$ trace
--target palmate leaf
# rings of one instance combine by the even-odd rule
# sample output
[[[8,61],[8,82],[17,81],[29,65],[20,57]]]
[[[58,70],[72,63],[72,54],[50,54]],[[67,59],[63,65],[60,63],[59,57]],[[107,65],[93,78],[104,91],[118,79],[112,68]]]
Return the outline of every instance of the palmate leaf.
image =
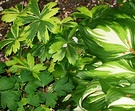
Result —
[[[41,71],[45,70],[46,69],[46,65],[45,67],[42,63],[36,64],[35,63],[34,57],[29,53],[27,55],[27,59],[23,58],[21,58],[13,57],[14,63],[15,63],[12,67],[12,64],[10,64],[10,62],[8,60],[7,64],[8,66],[11,65],[10,69],[9,67],[9,71],[14,72],[14,73],[19,71],[20,70],[24,69],[27,70],[31,71],[34,77],[38,78],[39,80],[38,75],[40,72]]]
[[[49,107],[54,108],[57,102],[55,101],[58,99],[56,94],[49,92],[46,93],[41,95],[42,99],[45,103],[47,107]]]
[[[32,53],[33,55],[38,57],[38,59],[39,57],[41,61],[45,61],[46,59],[50,59],[51,55],[49,52],[49,46],[51,46],[47,43],[48,44],[41,43],[39,44],[34,44],[34,46],[32,48]]]
[[[134,36],[132,36],[132,31],[128,25],[127,23],[127,26],[119,25],[121,24],[117,23],[114,22],[109,25],[108,24],[106,25],[97,26],[96,28],[92,29],[91,29],[87,27],[80,27],[81,33],[83,34],[82,37],[84,41],[88,47],[89,51],[90,51],[97,56],[103,60],[107,60],[114,59],[126,56],[126,55],[133,55],[134,53],[134,49],[133,44]],[[97,47],[99,47],[99,49],[94,51],[94,46]],[[94,41],[93,44],[89,43],[93,41]],[[134,23],[130,21],[132,23],[130,24]],[[88,40],[89,38],[89,42]],[[131,56],[127,56],[129,57]]]
[[[16,53],[18,50],[19,48],[20,50],[20,42],[26,40],[24,39],[26,38],[21,36],[21,32],[19,31],[19,27],[17,25],[13,25],[11,28],[11,33],[10,31],[7,35],[7,38],[1,41],[0,42],[0,49],[1,49],[6,46],[7,46],[6,49],[6,55],[11,55],[12,52]]]
[[[58,12],[59,8],[52,8],[57,5],[55,2],[51,2],[46,5],[41,12],[40,12],[38,4],[35,0],[31,0],[29,3],[28,7],[28,11],[27,15],[20,16],[18,20],[17,21],[18,25],[25,25],[24,30],[22,35],[27,37],[26,38],[28,39],[27,42],[32,42],[34,39],[37,33],[37,35],[38,39],[44,43],[48,43],[47,42],[49,39],[49,32],[56,33],[57,33],[57,25],[54,20],[58,18],[52,17]]]
[[[1,19],[6,22],[11,22],[15,21],[17,17],[21,15],[23,12],[23,5],[21,4],[19,4],[14,7],[12,7],[3,11],[2,14],[4,14]]]
[[[61,96],[65,96],[67,93],[71,92],[74,87],[74,86],[71,80],[69,79],[67,78],[69,77],[66,77],[59,79],[55,85],[54,88],[55,92],[56,90],[57,95],[61,97]]]
[[[17,107],[17,103],[20,99],[21,92],[20,91],[16,91],[8,90],[6,91],[4,91],[0,93],[1,97],[1,105],[4,110],[7,106],[10,110],[15,111],[16,111]]]
[[[59,35],[59,39],[49,47],[49,50],[50,48],[49,53],[53,55],[52,56],[54,62],[63,60],[65,57],[67,58],[69,63],[71,64],[75,64],[78,58],[77,48],[78,43],[78,39],[75,37],[73,37],[73,33],[74,34],[76,30],[74,30],[74,28],[76,29],[76,27],[75,27],[69,32],[71,33],[68,33],[66,32],[70,30],[65,30],[65,31],[63,35]],[[76,47],[74,47],[75,45]]]
[[[36,83],[37,84],[41,87],[44,87],[54,80],[53,77],[49,72],[45,71],[41,73],[40,72],[39,76],[38,76],[40,80],[37,80]]]

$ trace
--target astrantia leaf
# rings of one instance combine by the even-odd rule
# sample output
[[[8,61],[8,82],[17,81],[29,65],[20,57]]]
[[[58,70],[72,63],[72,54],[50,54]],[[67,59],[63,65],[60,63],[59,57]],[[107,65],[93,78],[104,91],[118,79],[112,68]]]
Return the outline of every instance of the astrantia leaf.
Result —
[[[27,15],[20,16],[18,20],[17,20],[19,25],[25,25],[24,30],[22,34],[23,37],[24,35],[27,39],[28,44],[31,41],[30,46],[35,37],[37,37],[38,38],[40,42],[42,42],[46,44],[47,42],[50,38],[49,32],[55,33],[57,32],[56,29],[57,25],[55,21],[52,16],[53,16],[58,12],[58,8],[54,8],[52,7],[56,5],[56,3],[51,2],[50,4],[49,2],[41,12],[40,11],[38,4],[35,0],[33,1],[31,0],[29,4],[28,11]]]
[[[20,96],[21,92],[20,91],[16,91],[8,90],[9,91],[4,91],[0,93],[1,95],[1,104],[3,109],[5,109],[7,106],[10,110],[15,111],[16,111],[17,107],[17,103],[20,99]]]
[[[16,82],[14,77],[9,78],[5,77],[1,77],[0,80],[0,91],[5,90],[12,89],[14,87],[15,83]]]
[[[56,94],[49,92],[42,95],[42,96],[44,99],[45,103],[47,107],[51,107],[54,108],[57,102],[55,101],[58,99]]]
[[[53,77],[49,72],[45,71],[41,73],[38,75],[38,76],[40,80],[37,80],[36,83],[37,84],[41,87],[45,87],[47,85],[51,82],[53,81]]]
[[[32,105],[36,107],[39,106],[40,102],[39,95],[36,94],[32,92],[30,93],[29,93],[28,98],[28,102],[31,106]]]
[[[21,4],[19,4],[14,7],[12,7],[3,11],[2,14],[5,14],[2,16],[2,20],[7,22],[11,22],[15,21],[18,16],[20,16],[23,10],[23,5]]]
[[[59,79],[56,83],[54,87],[55,92],[56,91],[58,96],[64,96],[68,93],[71,92],[74,87],[74,86],[71,80],[69,79],[67,78],[69,77],[66,77]]]
[[[10,31],[7,35],[7,38],[1,41],[0,42],[0,49],[1,49],[6,46],[7,46],[6,51],[6,55],[10,55],[12,52],[16,53],[20,47],[20,42],[25,40],[25,37],[21,37],[20,33],[21,35],[21,33],[18,26],[17,25],[13,25],[11,28],[11,33]]]

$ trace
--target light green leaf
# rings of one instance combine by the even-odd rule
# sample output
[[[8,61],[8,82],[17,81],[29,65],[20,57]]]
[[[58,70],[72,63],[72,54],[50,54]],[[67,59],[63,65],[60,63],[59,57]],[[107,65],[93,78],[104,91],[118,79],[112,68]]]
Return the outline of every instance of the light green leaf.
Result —
[[[34,58],[29,52],[27,55],[27,62],[29,66],[30,70],[32,70],[32,68],[33,68],[35,63],[34,62]]]
[[[19,4],[14,7],[15,8],[12,7],[3,11],[2,14],[4,14],[1,19],[6,22],[11,22],[15,21],[17,17],[21,15],[23,11],[23,5],[21,4]]]
[[[59,41],[57,42],[52,44],[50,47],[49,53],[53,54],[54,53],[60,50],[61,48],[65,43],[64,41]]]
[[[77,59],[78,59],[78,56],[76,50],[70,45],[69,44],[66,50],[67,50],[67,55],[66,56],[70,64],[75,64]]]

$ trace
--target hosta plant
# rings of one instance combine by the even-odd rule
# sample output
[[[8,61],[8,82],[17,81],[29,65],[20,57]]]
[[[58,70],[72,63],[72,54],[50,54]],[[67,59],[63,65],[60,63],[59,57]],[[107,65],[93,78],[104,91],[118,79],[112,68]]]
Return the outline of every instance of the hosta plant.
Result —
[[[43,9],[38,5],[38,0],[30,0],[27,6],[20,5],[7,9],[2,12],[2,20],[6,22],[11,22],[12,25],[10,30],[5,36],[4,40],[0,41],[0,49],[5,51],[6,56],[9,58],[6,62],[0,62],[0,110],[23,111],[97,111],[134,111],[135,107],[135,59],[134,35],[135,19],[134,21],[135,15],[134,2],[128,1],[124,3],[119,3],[118,7],[110,8],[109,5],[101,5],[94,7],[90,10],[85,7],[78,7],[76,12],[73,13],[71,17],[67,17],[61,20],[58,16],[59,10],[55,2],[51,2],[45,5]]]

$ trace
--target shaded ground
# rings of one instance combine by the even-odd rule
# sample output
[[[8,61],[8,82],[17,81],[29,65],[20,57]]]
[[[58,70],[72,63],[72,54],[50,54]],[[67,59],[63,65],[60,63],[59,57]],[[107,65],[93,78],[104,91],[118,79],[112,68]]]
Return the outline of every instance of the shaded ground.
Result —
[[[83,6],[85,6],[89,8],[90,9],[94,6],[99,5],[97,4],[101,4],[101,0],[39,0],[39,5],[42,9],[46,3],[47,5],[47,3],[52,1],[55,2],[53,1],[57,2],[60,9],[59,15],[61,19],[62,18],[63,18],[68,16],[77,9],[76,8],[76,7]],[[10,28],[10,23],[3,23],[5,22],[1,21],[1,19],[2,13],[1,15],[2,10],[7,9],[11,7],[13,7],[17,4],[21,3],[25,5],[27,5],[27,4],[29,0],[1,0],[0,3],[0,42],[3,38],[4,40],[5,35]],[[109,3],[112,7],[117,5],[117,0],[103,0],[106,2],[102,2],[102,3],[107,4],[105,3]],[[3,62],[7,60],[8,58],[5,56],[4,51],[1,50],[0,53],[0,61],[4,61]]]

